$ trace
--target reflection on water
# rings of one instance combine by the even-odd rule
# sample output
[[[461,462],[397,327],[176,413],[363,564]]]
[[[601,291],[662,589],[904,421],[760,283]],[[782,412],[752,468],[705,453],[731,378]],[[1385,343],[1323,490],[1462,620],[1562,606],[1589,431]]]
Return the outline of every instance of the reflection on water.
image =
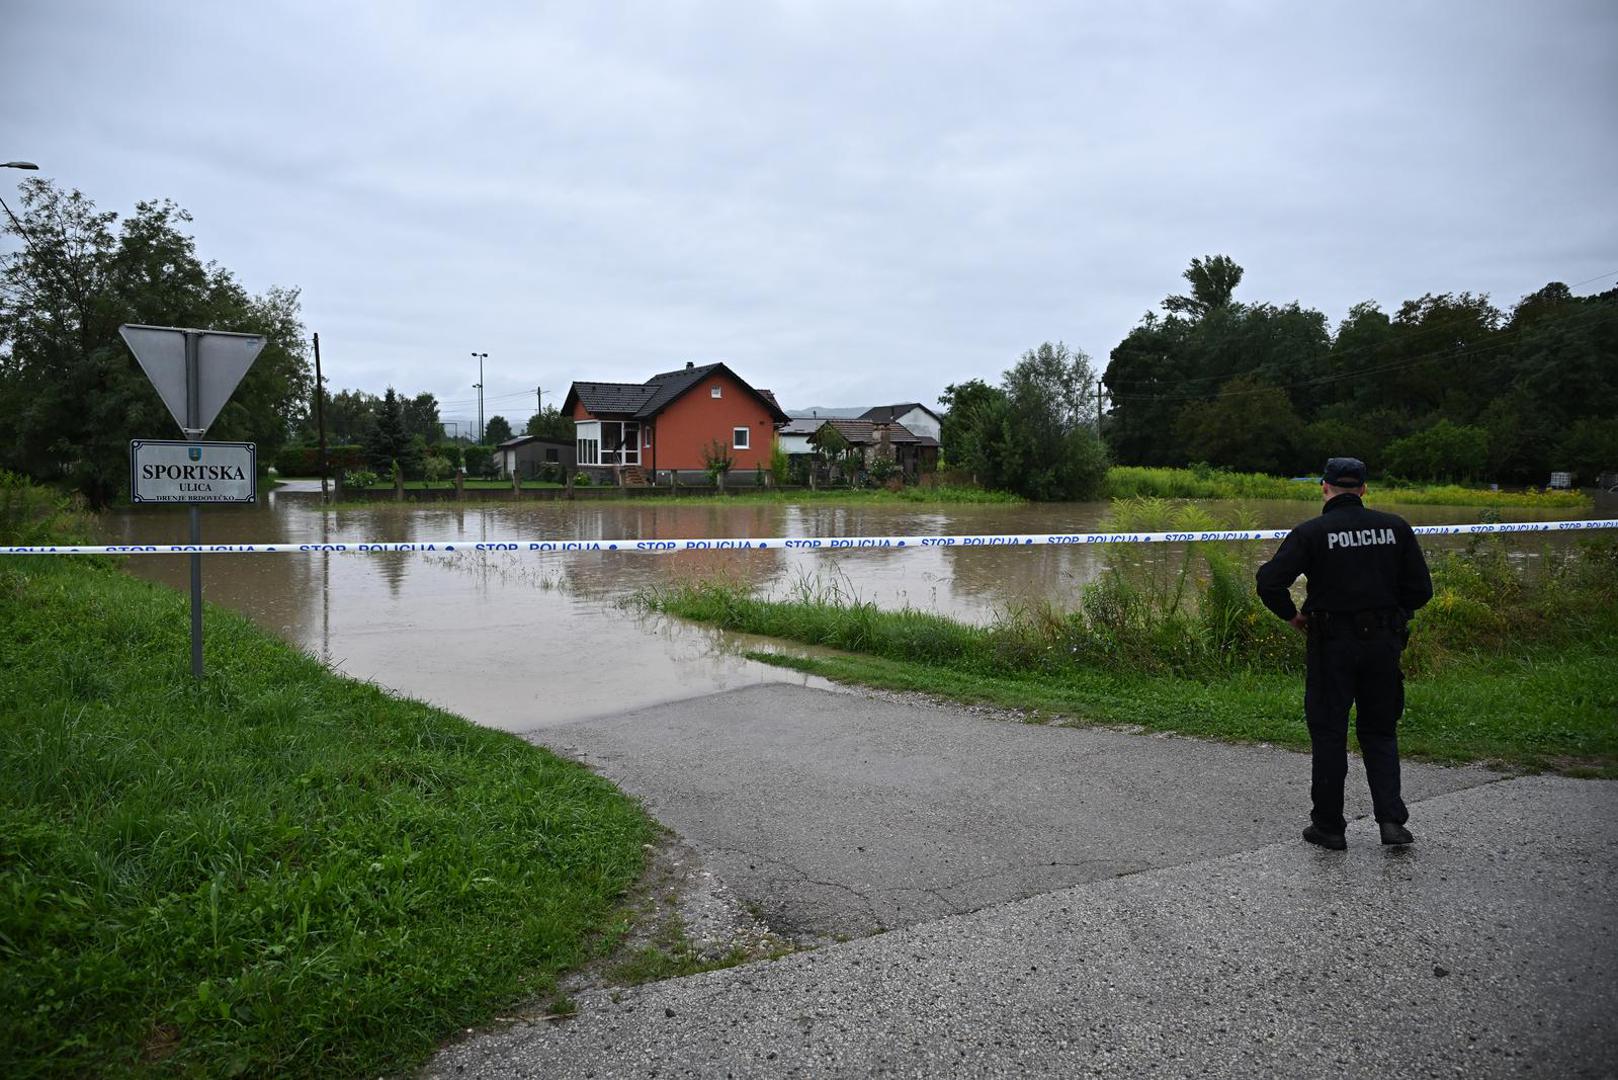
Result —
[[[909,605],[981,622],[1007,609],[1050,601],[1066,607],[1101,569],[1103,553],[1094,547],[1031,546],[784,551],[522,553],[220,555],[205,559],[206,597],[236,610],[347,673],[453,708],[483,724],[521,730],[764,681],[803,681],[803,677],[741,659],[717,636],[676,621],[641,617],[620,603],[635,590],[696,575],[722,575],[773,595],[786,595],[808,575],[887,608]],[[607,506],[562,503],[390,505],[323,513],[315,495],[272,493],[258,506],[206,508],[204,542],[322,543],[376,541],[657,538],[1087,532],[1100,528],[1106,504],[971,506],[684,505],[654,502]],[[188,523],[185,508],[142,507],[113,516],[108,523],[115,542],[184,542]],[[185,557],[128,558],[130,571],[183,590],[188,577]],[[1316,512],[1308,502],[1247,503],[1263,527],[1288,527]],[[1476,510],[1401,506],[1399,512],[1417,524],[1476,520]]]

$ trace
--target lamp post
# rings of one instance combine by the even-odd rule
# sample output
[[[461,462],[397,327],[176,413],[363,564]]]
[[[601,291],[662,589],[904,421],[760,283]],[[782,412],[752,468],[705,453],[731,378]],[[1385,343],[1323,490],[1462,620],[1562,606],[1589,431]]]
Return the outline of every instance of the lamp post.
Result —
[[[474,385],[478,392],[478,426],[477,441],[480,446],[483,442],[485,437],[484,422],[484,370],[483,363],[488,354],[474,351],[470,354],[479,361],[479,381]]]
[[[19,235],[28,243],[31,239],[7,204],[0,200],[0,206],[3,206],[7,215],[11,220]],[[0,163],[0,168],[13,168],[21,170],[38,171],[38,165],[32,162],[19,160]]]

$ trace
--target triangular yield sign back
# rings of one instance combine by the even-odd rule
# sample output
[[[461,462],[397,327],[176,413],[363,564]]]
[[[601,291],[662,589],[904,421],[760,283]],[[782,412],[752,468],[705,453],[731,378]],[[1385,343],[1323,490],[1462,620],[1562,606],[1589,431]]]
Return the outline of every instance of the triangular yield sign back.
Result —
[[[121,334],[183,432],[190,437],[199,437],[213,422],[266,343],[262,336],[213,331],[125,324],[119,328]],[[187,423],[187,382],[185,340],[188,333],[198,337],[198,397],[195,429]]]

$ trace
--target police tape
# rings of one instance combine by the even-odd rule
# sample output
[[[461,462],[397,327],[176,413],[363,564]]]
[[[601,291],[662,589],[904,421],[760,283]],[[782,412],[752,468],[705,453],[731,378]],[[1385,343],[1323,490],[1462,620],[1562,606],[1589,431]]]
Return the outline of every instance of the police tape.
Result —
[[[828,551],[832,550],[1060,546],[1280,540],[1290,529],[1262,529],[1124,533],[1067,533],[931,536],[794,537],[683,539],[554,539],[491,541],[452,540],[399,542],[345,541],[322,543],[0,546],[0,556],[43,555],[297,554],[320,553],[358,554],[504,552],[533,553],[619,552],[646,553],[728,550]],[[1415,526],[1418,536],[1463,536],[1576,532],[1618,528],[1618,519]]]

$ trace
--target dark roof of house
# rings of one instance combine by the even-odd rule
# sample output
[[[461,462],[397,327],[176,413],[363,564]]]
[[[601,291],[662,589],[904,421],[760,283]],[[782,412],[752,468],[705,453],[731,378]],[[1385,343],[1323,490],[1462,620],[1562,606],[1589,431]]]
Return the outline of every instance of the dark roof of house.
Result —
[[[890,422],[885,425],[862,419],[855,420],[833,418],[825,420],[813,430],[817,432],[827,425],[837,429],[851,445],[870,445],[880,441],[877,429],[883,426],[887,427],[889,443],[897,444],[912,444],[920,446],[939,446],[938,441],[930,436],[917,435],[900,423]]]
[[[573,382],[563,406],[563,412],[571,412],[575,400],[594,416],[627,416],[634,419],[650,419],[709,375],[722,370],[762,402],[779,424],[790,420],[769,390],[757,390],[722,363],[693,366],[653,375],[645,384]]]
[[[874,407],[861,414],[859,419],[877,422],[890,422],[914,409],[920,409],[926,412],[936,420],[942,421],[940,416],[933,410],[918,402],[896,404]]]
[[[574,382],[568,396],[570,400],[577,399],[591,415],[614,414],[634,414],[647,402],[656,391],[656,386],[645,384]]]
[[[548,446],[569,447],[574,445],[563,440],[545,439],[537,436],[527,435],[520,435],[496,445],[496,449],[515,449],[533,443],[540,443]]]
[[[820,417],[793,417],[787,425],[779,430],[781,435],[808,435],[813,433],[830,418]]]

